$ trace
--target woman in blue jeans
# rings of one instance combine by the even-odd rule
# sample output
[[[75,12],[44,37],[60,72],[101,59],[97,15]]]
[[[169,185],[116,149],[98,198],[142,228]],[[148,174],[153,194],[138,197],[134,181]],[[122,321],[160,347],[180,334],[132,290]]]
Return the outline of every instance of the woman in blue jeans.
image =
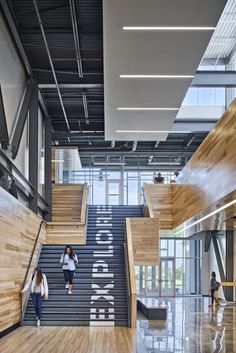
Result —
[[[37,326],[40,326],[40,322],[42,314],[42,303],[43,299],[47,300],[48,298],[48,285],[46,275],[42,273],[41,268],[37,267],[34,272],[33,276],[32,277],[26,284],[26,285],[22,291],[21,290],[22,293],[26,291],[30,288],[31,295],[33,303],[34,308],[36,313],[36,316]]]

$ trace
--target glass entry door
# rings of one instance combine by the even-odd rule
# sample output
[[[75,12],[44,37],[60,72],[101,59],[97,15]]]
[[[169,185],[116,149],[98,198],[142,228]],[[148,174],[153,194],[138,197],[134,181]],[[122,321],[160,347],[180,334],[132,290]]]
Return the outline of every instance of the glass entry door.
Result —
[[[139,268],[136,268],[136,276],[137,290],[139,295],[143,295],[149,297],[175,297],[175,265],[174,258],[161,258],[159,266],[139,266]]]
[[[120,205],[121,203],[121,184],[120,180],[112,179],[108,179],[106,183],[106,204],[109,205]]]
[[[159,279],[160,287],[160,296],[163,297],[173,297],[175,294],[175,276],[174,263],[174,259],[161,259],[160,262],[160,281]]]

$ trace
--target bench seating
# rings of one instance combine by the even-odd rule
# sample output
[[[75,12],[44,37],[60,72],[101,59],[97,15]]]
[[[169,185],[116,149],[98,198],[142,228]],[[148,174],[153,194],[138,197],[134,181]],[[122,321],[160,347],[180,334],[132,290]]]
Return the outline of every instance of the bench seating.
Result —
[[[138,310],[140,310],[148,320],[166,320],[167,318],[167,312],[168,306],[164,304],[161,303],[158,299],[152,298],[138,298],[137,300],[137,304]]]

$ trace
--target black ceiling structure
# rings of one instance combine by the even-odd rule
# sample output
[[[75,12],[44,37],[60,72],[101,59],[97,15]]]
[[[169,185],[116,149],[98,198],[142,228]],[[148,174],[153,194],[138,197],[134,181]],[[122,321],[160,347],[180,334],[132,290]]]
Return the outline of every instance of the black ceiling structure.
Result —
[[[169,169],[168,163],[177,159],[181,160],[180,169],[196,150],[206,136],[208,132],[182,133],[170,133],[165,142],[149,142],[137,141],[133,142],[115,141],[104,141],[104,96],[103,73],[103,31],[102,0],[6,0],[9,9],[31,68],[33,78],[39,83],[40,97],[52,121],[53,139],[53,144],[59,146],[77,146],[80,152],[81,161],[83,166],[89,166],[95,155],[105,159],[122,157],[126,159],[126,165],[134,166],[138,164],[135,157],[139,157],[139,164],[147,167],[152,155],[157,160],[159,158],[168,164],[161,169]]]

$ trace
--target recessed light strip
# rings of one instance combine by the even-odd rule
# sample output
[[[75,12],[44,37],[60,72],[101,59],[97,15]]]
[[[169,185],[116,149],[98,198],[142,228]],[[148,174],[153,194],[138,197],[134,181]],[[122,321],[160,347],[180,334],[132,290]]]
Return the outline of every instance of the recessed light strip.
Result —
[[[198,220],[187,226],[183,229],[175,233],[176,235],[187,230],[192,227],[207,219],[223,210],[231,206],[236,203],[236,199],[226,204],[225,205],[218,208],[214,211],[201,218]]]
[[[140,75],[129,75],[123,74],[119,76],[121,77],[119,78],[141,78],[156,79],[154,78],[161,79],[183,79],[194,78],[194,75],[155,75],[157,74],[149,75],[144,75],[146,74]]]
[[[172,107],[168,108],[164,107],[163,108],[159,107],[118,107],[117,110],[128,111],[177,111],[181,108]]]
[[[136,31],[214,31],[216,27],[206,26],[123,26],[123,30]]]
[[[188,131],[173,131],[167,130],[169,131],[153,130],[116,130],[117,133],[166,133],[181,134],[181,133],[184,134],[188,134],[192,132]]]

